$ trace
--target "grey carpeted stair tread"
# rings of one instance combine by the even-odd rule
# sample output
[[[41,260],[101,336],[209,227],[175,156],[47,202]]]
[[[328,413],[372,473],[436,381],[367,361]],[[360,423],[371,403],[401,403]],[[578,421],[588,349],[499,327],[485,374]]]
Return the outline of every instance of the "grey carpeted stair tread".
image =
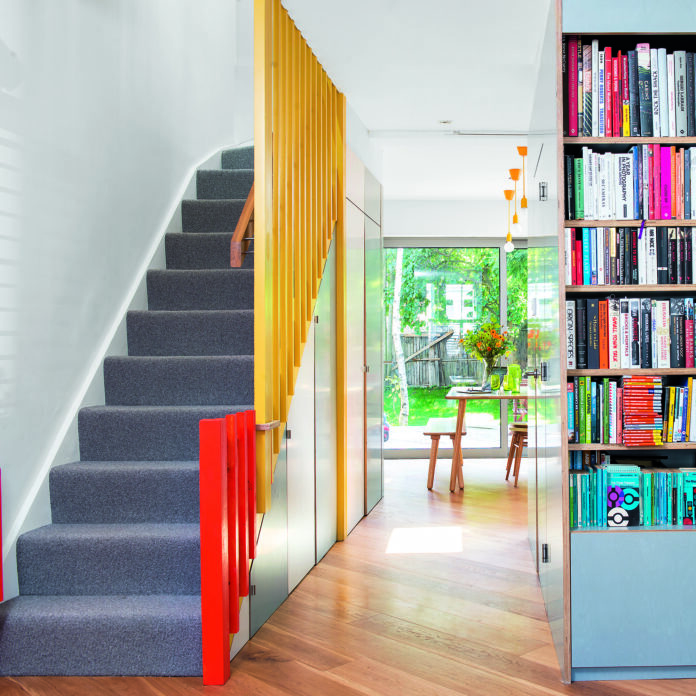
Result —
[[[253,183],[254,169],[221,169],[219,170],[198,170],[196,178],[197,188],[197,199],[201,200],[210,199],[246,199]]]
[[[165,244],[166,264],[168,269],[230,269],[230,245],[232,233],[185,234],[180,233],[166,233],[165,238]],[[253,253],[245,256],[243,267],[249,269],[253,269]]]
[[[253,270],[241,269],[229,269],[225,270],[148,270],[147,280],[148,306],[150,310],[166,310],[171,311],[180,310],[253,309],[254,285]]]
[[[50,524],[20,535],[17,542],[17,563],[20,595],[171,594],[194,594],[200,591],[200,549],[198,524],[139,523],[135,524]]]
[[[199,420],[211,418],[221,418],[228,414],[253,409],[251,404],[243,405],[189,406],[96,406],[81,409],[78,415],[78,425],[81,459],[85,461],[134,460],[162,461],[173,460],[193,460],[199,457]]]
[[[19,596],[0,605],[0,675],[113,675],[200,676],[202,672],[201,661],[201,599],[199,595],[123,596]]]
[[[91,523],[95,524],[163,522],[184,523],[199,523],[199,472],[198,461],[124,461],[86,462],[82,461],[52,467],[49,477],[52,523],[61,524]]]
[[[223,169],[254,169],[254,146],[247,146],[223,151],[221,157],[221,165]]]
[[[177,356],[253,354],[254,327],[253,310],[220,310],[208,311],[190,310],[186,311],[130,311],[127,316],[127,330],[129,355],[138,356]]]
[[[183,200],[181,212],[182,218],[182,228],[184,233],[205,233],[234,232],[237,223],[245,203],[245,199],[199,200]]]
[[[105,395],[107,405],[212,405],[224,403],[253,403],[253,355],[236,355],[232,356],[160,357],[107,357],[104,362]]]

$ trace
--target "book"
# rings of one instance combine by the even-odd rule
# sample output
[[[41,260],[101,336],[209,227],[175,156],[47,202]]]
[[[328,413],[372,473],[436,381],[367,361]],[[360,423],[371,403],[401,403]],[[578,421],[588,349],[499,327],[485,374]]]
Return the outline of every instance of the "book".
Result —
[[[592,44],[583,44],[582,48],[583,56],[582,70],[583,80],[583,136],[592,136],[592,123],[593,119],[592,114]]]
[[[636,298],[629,299],[630,333],[630,363],[629,367],[633,368],[637,368],[641,366],[640,351],[640,345],[641,341],[640,336],[641,319],[640,315],[641,311],[640,304],[640,300]]]
[[[674,51],[674,69],[675,91],[675,115],[676,137],[685,137],[687,133],[686,86],[686,52],[681,50]]]
[[[687,123],[687,136],[692,137],[696,135],[696,121],[695,102],[696,94],[694,81],[696,77],[694,67],[694,52],[686,52],[686,101]]]
[[[640,127],[640,107],[638,78],[638,68],[637,55],[635,50],[629,50],[628,55],[629,100],[630,104],[630,130],[629,134],[632,138],[641,136]]]
[[[587,298],[587,369],[599,369],[599,301],[595,298]]]
[[[606,112],[605,57],[605,52],[597,47],[597,51],[596,57],[594,53],[595,43],[593,40],[593,60],[597,58],[597,99],[595,103],[598,105],[597,114],[598,125],[597,126],[597,137],[606,137]]]
[[[692,368],[695,366],[694,355],[694,298],[686,298],[685,299],[685,368]]]
[[[630,97],[629,70],[628,53],[624,53],[621,58],[622,88],[622,133],[623,137],[631,137],[630,107]]]
[[[577,364],[576,355],[576,332],[575,309],[575,300],[566,300],[566,333],[567,339],[566,343],[567,359],[567,369],[575,369]]]
[[[609,338],[608,323],[609,319],[608,314],[608,300],[599,300],[599,369],[609,369]]]
[[[597,38],[591,41],[591,94],[592,103],[591,120],[591,133],[592,137],[599,137],[599,48]]]
[[[654,330],[653,334],[656,339],[655,343],[657,352],[657,361],[652,365],[658,368],[670,368],[670,315],[669,300],[654,300],[655,304],[655,317]]]
[[[667,67],[668,103],[668,111],[669,137],[676,137],[677,133],[676,124],[675,84],[675,67],[674,54],[672,53],[667,55]]]
[[[669,326],[670,354],[670,367],[675,368],[681,368],[686,367],[686,346],[685,323],[686,318],[685,301],[683,297],[676,297],[669,300],[670,321]]]
[[[630,319],[630,309],[629,298],[621,298],[620,303],[619,328],[620,332],[620,366],[622,369],[631,367],[631,339],[632,335]]]
[[[659,86],[658,52],[657,48],[650,48],[650,74],[651,92],[653,136],[660,137],[661,133],[660,91]]]
[[[650,46],[646,43],[639,43],[636,47],[637,73],[638,75],[638,96],[640,119],[640,136],[653,136],[653,116],[652,93],[651,77],[650,54]]]
[[[584,177],[583,158],[574,158],[574,190],[575,212],[575,219],[579,220],[584,219]]]
[[[618,153],[614,159],[614,179],[615,185],[616,219],[622,219],[624,220],[633,219],[633,209],[634,205],[633,196],[633,156],[630,154]]]
[[[604,81],[605,123],[605,135],[612,138],[614,134],[613,113],[613,64],[612,51],[611,47],[605,47],[604,52],[604,69],[605,77]]]
[[[660,154],[661,152],[660,160],[661,182],[660,186],[661,196],[661,219],[666,219],[668,220],[672,218],[672,199],[671,166],[671,152],[669,147],[661,147]]]
[[[576,299],[575,315],[576,337],[576,365],[577,369],[587,369],[587,299],[583,298]]]
[[[640,368],[652,368],[652,354],[651,350],[652,332],[652,303],[650,298],[642,298],[640,301],[640,321],[641,325],[640,334]]]
[[[659,100],[661,106],[660,109],[660,135],[664,137],[669,135],[669,118],[668,97],[667,74],[667,56],[665,48],[657,48],[658,68]]]
[[[620,301],[616,298],[612,296],[607,299],[608,311],[608,335],[609,363],[608,365],[609,369],[617,369],[621,367],[620,336]]]

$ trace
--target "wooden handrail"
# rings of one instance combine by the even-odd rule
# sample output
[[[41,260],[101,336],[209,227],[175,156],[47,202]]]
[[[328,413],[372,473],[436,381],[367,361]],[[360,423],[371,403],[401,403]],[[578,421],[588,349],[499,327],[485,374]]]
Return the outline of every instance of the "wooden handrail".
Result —
[[[248,249],[250,242],[253,238],[254,206],[254,186],[253,182],[231,240],[230,251],[230,267],[241,267]]]

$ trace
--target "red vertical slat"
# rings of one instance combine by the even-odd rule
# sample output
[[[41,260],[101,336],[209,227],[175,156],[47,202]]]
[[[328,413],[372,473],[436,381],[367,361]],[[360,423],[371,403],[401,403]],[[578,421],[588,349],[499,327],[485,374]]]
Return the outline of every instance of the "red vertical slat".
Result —
[[[200,439],[200,523],[201,567],[202,652],[203,678],[204,685],[222,685],[230,678],[228,526],[226,472],[227,468],[226,435],[225,422],[221,419],[201,420],[199,427]]]
[[[239,564],[239,588],[240,596],[249,596],[249,564],[248,541],[248,511],[247,496],[242,493],[247,490],[247,461],[248,463],[246,440],[244,433],[244,425],[245,417],[243,413],[238,413],[234,415],[238,452],[237,480],[238,484],[237,508],[238,512],[238,542]]]
[[[0,601],[4,601],[3,578],[3,568],[2,559],[3,558],[2,551],[2,520],[1,487],[1,481],[0,484]],[[0,475],[1,477],[1,470]]]
[[[227,509],[228,521],[229,597],[230,633],[237,633],[239,629],[239,577],[238,573],[239,563],[237,538],[238,532],[237,507],[236,503],[238,491],[238,475],[237,470],[239,463],[236,429],[233,415],[228,415],[225,420],[226,428],[227,452],[227,496],[228,504]]]
[[[247,457],[248,511],[248,554],[250,559],[256,558],[256,532],[255,528],[256,514],[256,415],[254,410],[245,412],[246,427],[245,425],[245,433],[247,444]]]

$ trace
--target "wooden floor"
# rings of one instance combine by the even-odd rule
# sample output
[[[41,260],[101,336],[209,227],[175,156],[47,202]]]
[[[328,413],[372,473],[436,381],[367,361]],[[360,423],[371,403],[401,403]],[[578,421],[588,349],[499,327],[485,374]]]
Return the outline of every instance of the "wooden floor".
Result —
[[[696,680],[608,682],[562,685],[528,545],[526,492],[522,478],[518,490],[504,480],[504,462],[495,459],[465,462],[465,493],[449,494],[446,462],[440,462],[433,491],[426,490],[427,461],[395,460],[385,462],[385,498],[344,543],[337,544],[233,661],[231,681],[224,687],[203,687],[200,678],[0,678],[0,695],[83,696],[120,695],[185,696],[202,693],[247,696],[315,695],[328,696],[448,696],[456,694],[499,696],[554,694],[665,696],[696,693]]]

